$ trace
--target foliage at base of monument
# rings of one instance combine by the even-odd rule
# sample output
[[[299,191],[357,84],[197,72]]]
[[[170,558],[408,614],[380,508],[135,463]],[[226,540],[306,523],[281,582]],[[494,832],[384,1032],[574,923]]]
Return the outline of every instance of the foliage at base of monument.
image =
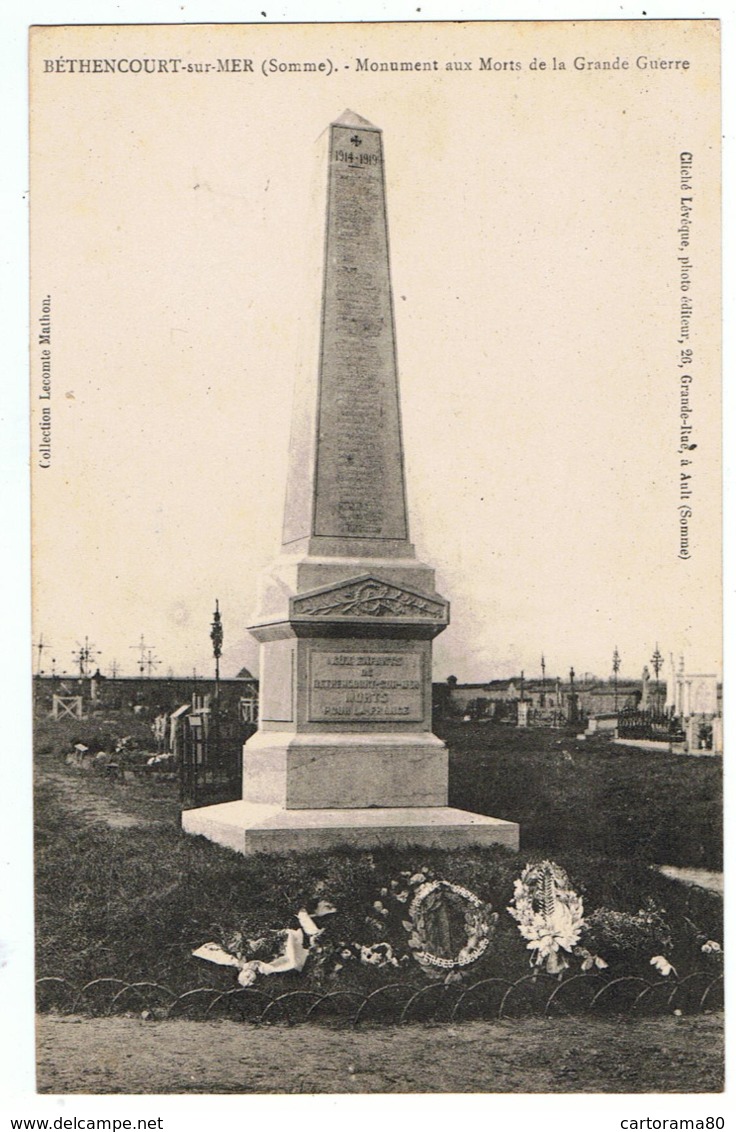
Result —
[[[361,921],[360,931],[347,938],[341,931],[345,925],[336,906],[323,899],[298,911],[293,924],[266,936],[247,938],[239,931],[194,950],[196,957],[239,968],[238,982],[250,986],[258,976],[302,972],[318,985],[345,978],[363,986],[365,970],[383,971],[391,980],[416,977],[419,970],[428,978],[454,982],[491,976],[518,978],[523,972],[523,954],[518,936],[511,936],[490,902],[482,899],[466,886],[437,877],[426,863],[415,872],[403,870],[382,887]],[[669,956],[676,945],[664,911],[651,904],[635,913],[598,907],[586,919],[581,896],[575,891],[565,870],[554,861],[531,861],[513,883],[513,898],[507,910],[523,940],[532,968],[562,978],[567,967],[612,974],[646,973],[647,964],[663,977],[678,973]],[[720,944],[699,934],[690,944],[700,944],[700,960],[714,967],[722,956]],[[373,854],[366,854],[374,870]]]
[[[330,903],[320,899],[311,911],[306,906],[297,911],[294,924],[266,935],[248,939],[241,931],[225,934],[192,952],[195,957],[238,968],[240,985],[251,985],[258,974],[277,974],[304,970],[308,962],[311,975],[321,981],[358,967],[408,971],[419,967],[428,978],[460,979],[460,972],[476,963],[487,952],[499,915],[467,887],[436,877],[426,863],[415,872],[405,869],[378,890],[378,897],[367,910],[358,939],[340,936],[341,919],[337,916],[334,931],[323,919],[338,910]]]
[[[603,952],[615,962],[648,952],[653,954],[662,949],[667,950],[672,947],[672,931],[665,919],[662,911],[652,907],[640,909],[634,914],[603,907],[597,909],[586,918],[586,945],[595,952]]]

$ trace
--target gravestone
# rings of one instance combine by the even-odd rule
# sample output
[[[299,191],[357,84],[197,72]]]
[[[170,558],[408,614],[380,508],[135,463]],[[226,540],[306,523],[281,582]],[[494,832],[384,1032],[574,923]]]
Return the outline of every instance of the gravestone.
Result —
[[[448,807],[448,756],[445,744],[431,732],[432,639],[449,625],[449,605],[435,590],[433,569],[417,559],[409,537],[389,260],[381,130],[348,111],[324,134],[327,203],[319,332],[312,363],[297,381],[281,554],[265,577],[258,613],[250,629],[261,648],[260,729],[244,746],[242,800],[183,812],[183,829],[244,852],[318,848],[335,845],[421,844],[448,847],[498,842],[518,848],[517,824]]]
[[[642,686],[640,705],[639,704],[641,710],[647,710],[650,705],[650,681],[651,679],[648,667],[645,665],[642,672],[641,682]]]
[[[719,710],[718,701],[718,685],[717,676],[713,674],[688,674],[683,672],[677,674],[675,689],[675,713],[686,718],[692,715],[701,715],[712,716],[717,714]]]
[[[691,675],[685,676],[685,680],[688,684],[688,705],[690,713],[711,716],[718,712],[717,676],[713,675]]]

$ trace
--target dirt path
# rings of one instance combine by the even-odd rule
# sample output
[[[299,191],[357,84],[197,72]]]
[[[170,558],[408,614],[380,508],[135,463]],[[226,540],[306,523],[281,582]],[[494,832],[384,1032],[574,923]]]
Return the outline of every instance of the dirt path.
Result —
[[[89,787],[85,779],[79,777],[71,778],[61,772],[46,769],[44,773],[45,780],[50,783],[57,792],[63,804],[68,810],[91,824],[102,823],[114,829],[128,829],[149,824],[140,818],[125,812],[105,798],[94,793]]]
[[[155,780],[135,778],[121,782],[107,779],[92,771],[61,766],[53,766],[46,762],[36,767],[37,778],[40,785],[49,787],[65,810],[88,825],[103,824],[115,830],[138,829],[174,824],[178,826],[180,810],[176,785],[168,782],[164,785]]]
[[[661,866],[659,871],[664,875],[690,885],[697,886],[718,894],[723,895],[724,889],[723,873],[697,868],[686,868],[671,866]]]
[[[575,1018],[495,1023],[436,1024],[358,1029],[332,1029],[323,1025],[263,1026],[234,1022],[146,1021],[123,1017],[96,1019],[45,1015],[38,1018],[38,1091],[44,1093],[134,1094],[231,1093],[439,1093],[466,1092],[503,1093],[715,1093],[722,1089],[723,1063],[722,1020],[720,1015],[636,1020]]]

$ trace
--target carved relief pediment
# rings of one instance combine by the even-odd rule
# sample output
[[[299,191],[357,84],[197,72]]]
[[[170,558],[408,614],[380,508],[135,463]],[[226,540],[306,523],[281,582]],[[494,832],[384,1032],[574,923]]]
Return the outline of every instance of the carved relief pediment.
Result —
[[[290,602],[290,617],[300,620],[304,618],[361,620],[366,619],[407,620],[446,624],[448,619],[448,603],[441,599],[423,594],[369,575],[364,576],[293,597]]]

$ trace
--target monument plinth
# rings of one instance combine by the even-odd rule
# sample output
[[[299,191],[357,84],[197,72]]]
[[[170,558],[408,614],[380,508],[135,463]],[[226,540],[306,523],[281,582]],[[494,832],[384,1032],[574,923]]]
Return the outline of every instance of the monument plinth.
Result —
[[[417,560],[409,538],[390,276],[381,130],[348,111],[327,130],[327,202],[319,341],[311,367],[297,385],[281,554],[266,575],[252,633],[261,645],[259,729],[243,749],[243,800],[183,812],[183,828],[245,853],[338,845],[418,844],[448,847],[499,842],[518,848],[517,824],[447,807],[448,759],[445,744],[431,733],[431,640],[449,624],[449,605],[434,589],[434,570]]]

